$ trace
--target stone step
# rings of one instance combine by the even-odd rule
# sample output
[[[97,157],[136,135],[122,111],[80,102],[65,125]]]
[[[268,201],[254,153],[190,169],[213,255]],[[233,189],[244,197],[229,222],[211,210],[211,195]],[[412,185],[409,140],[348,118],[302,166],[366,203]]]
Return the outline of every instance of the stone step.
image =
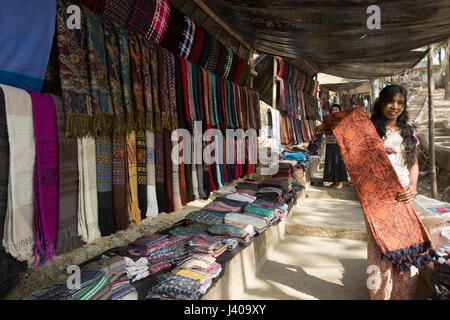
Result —
[[[335,189],[330,187],[318,186],[311,186],[307,188],[306,193],[306,198],[314,198],[319,199],[330,198],[346,200],[359,200],[354,190],[353,186],[349,185],[344,185],[343,189]]]
[[[362,208],[359,201],[338,199],[316,198],[305,198],[300,205],[293,207],[293,211],[292,215],[286,223],[286,232],[290,235],[311,236],[366,241],[367,235]]]
[[[370,300],[368,289],[366,285],[368,276],[367,271],[367,254],[366,243],[361,241],[303,236],[286,236],[269,254],[266,262],[253,279],[245,281],[245,289],[236,299],[243,300]]]

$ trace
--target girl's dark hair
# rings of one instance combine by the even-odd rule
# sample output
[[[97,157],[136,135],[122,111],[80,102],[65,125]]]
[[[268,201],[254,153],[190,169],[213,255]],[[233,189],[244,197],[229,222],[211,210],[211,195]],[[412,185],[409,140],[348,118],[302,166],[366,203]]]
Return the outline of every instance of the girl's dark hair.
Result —
[[[382,112],[382,108],[393,101],[395,95],[399,93],[402,94],[405,100],[403,112],[399,116],[396,121],[397,126],[401,129],[401,135],[403,138],[403,143],[405,150],[404,156],[408,167],[414,164],[417,154],[417,142],[414,136],[414,130],[412,126],[407,123],[409,118],[407,110],[407,91],[402,86],[396,85],[388,85],[380,91],[379,95],[374,104],[370,120],[371,120],[379,135],[383,139],[386,134],[386,127],[385,129],[386,122]]]
[[[342,110],[342,106],[338,104],[334,103],[336,104],[332,104],[330,108],[330,113],[333,107],[337,107],[341,112]]]

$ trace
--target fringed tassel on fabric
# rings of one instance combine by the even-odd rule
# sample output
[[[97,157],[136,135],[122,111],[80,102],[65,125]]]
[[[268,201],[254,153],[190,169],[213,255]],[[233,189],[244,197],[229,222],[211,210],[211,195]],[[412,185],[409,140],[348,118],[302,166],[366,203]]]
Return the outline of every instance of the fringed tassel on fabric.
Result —
[[[96,112],[93,119],[93,133],[94,137],[100,137],[109,134],[111,131],[113,123],[114,120],[113,115],[102,112]]]
[[[147,112],[146,115],[146,130],[148,130],[152,132],[155,130],[154,125],[153,118],[153,114],[149,112]]]
[[[68,113],[65,117],[65,130],[66,134],[65,134],[67,138],[71,138],[91,136],[93,132],[92,130],[93,126],[93,119],[91,116],[87,115]]]
[[[77,223],[78,217],[73,217],[67,226],[63,227],[59,227],[57,240],[56,247],[56,254],[61,254],[66,253],[72,251],[75,247],[75,240],[77,237]]]
[[[116,114],[114,115],[112,131],[113,134],[120,136],[124,135],[126,132],[127,125],[125,117],[125,114],[121,113],[122,114]]]
[[[172,125],[171,125],[172,123],[170,118],[169,115],[163,112],[162,115],[162,128],[164,129],[171,130]]]
[[[433,248],[431,241],[426,241],[428,242],[417,244],[419,245],[413,245],[408,248],[401,249],[388,252],[381,255],[381,258],[385,257],[398,269],[404,272],[409,271],[412,265],[416,266],[420,271],[425,270],[427,264],[432,261],[438,255]]]

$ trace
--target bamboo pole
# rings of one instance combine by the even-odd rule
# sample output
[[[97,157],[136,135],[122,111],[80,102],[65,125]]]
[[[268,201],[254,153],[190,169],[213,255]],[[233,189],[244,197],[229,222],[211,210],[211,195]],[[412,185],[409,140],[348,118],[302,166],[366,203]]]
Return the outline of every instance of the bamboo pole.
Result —
[[[205,13],[209,16],[217,23],[222,27],[231,35],[234,37],[251,52],[253,49],[242,37],[235,32],[221,19],[201,0],[192,0],[197,6],[204,10]]]
[[[433,44],[428,47],[428,102],[429,134],[429,146],[430,160],[431,182],[431,197],[437,200],[437,183],[435,159],[435,149],[434,120],[434,116],[433,93],[434,88],[433,69]]]
[[[273,58],[273,74],[272,85],[273,83],[272,92],[272,108],[276,109],[276,105],[277,89],[277,58],[275,55]]]

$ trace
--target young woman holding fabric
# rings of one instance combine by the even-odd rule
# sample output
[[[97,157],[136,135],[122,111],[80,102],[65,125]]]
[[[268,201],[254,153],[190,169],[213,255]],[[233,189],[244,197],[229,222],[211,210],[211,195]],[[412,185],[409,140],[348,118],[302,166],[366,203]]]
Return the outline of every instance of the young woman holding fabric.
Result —
[[[396,85],[390,85],[381,90],[378,98],[375,102],[371,117],[370,119],[382,140],[389,158],[405,190],[398,198],[398,201],[409,203],[413,201],[416,191],[419,172],[417,153],[417,148],[419,142],[413,128],[407,123],[408,119],[407,104],[407,92],[403,87]],[[366,221],[366,225],[368,232],[368,266],[374,265],[380,267],[380,282],[378,287],[370,291],[371,299],[394,300],[408,300],[416,298],[418,278],[418,269],[412,265],[410,271],[402,272],[396,269],[388,259],[381,259],[381,252]]]
[[[326,145],[326,152],[324,169],[323,182],[333,182],[330,186],[340,190],[343,186],[343,182],[348,182],[348,177],[346,168],[340,152],[339,147],[334,136],[332,134],[325,126],[324,128],[326,139],[325,141]],[[338,104],[333,104],[331,107],[330,113],[336,113],[342,111],[342,107]]]

